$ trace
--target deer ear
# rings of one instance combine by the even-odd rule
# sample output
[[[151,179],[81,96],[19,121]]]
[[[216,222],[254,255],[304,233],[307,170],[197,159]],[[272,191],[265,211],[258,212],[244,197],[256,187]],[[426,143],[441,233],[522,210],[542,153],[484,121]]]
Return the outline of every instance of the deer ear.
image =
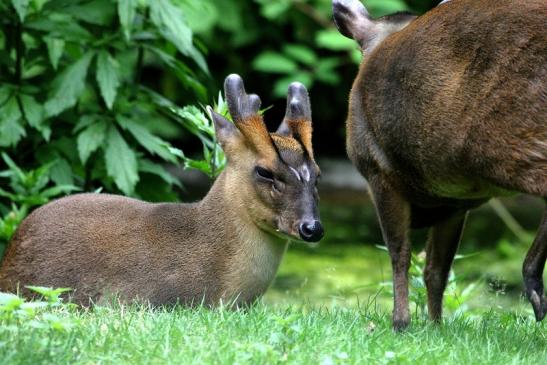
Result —
[[[238,130],[234,124],[220,114],[215,112],[210,106],[207,106],[207,112],[212,120],[214,124],[215,132],[217,139],[224,151],[227,152],[228,146],[232,144],[237,141],[241,141],[241,134]]]
[[[362,50],[367,48],[370,41],[374,39],[379,30],[362,3],[358,0],[333,0],[332,5],[334,22],[341,34],[358,42]]]

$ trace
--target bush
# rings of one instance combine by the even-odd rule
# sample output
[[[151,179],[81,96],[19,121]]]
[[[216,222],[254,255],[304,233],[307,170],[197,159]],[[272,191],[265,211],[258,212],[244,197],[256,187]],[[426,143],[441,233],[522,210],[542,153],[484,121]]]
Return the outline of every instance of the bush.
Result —
[[[192,102],[208,101],[207,91],[200,81],[208,77],[208,68],[201,49],[196,45],[182,9],[172,0],[13,0],[0,2],[0,150],[7,169],[0,174],[0,214],[4,217],[0,222],[1,240],[7,240],[18,223],[33,206],[43,204],[53,197],[71,191],[92,191],[99,189],[151,200],[177,200],[173,188],[180,183],[166,170],[166,166],[184,163],[187,167],[200,169],[213,176],[221,170],[224,162],[222,151],[216,148],[212,125],[199,107],[191,106],[182,108],[143,84],[141,74],[145,64],[157,64],[166,69],[189,94]],[[173,128],[181,128],[198,137],[203,144],[204,160],[191,160],[165,139]],[[226,109],[220,99],[220,108]]]

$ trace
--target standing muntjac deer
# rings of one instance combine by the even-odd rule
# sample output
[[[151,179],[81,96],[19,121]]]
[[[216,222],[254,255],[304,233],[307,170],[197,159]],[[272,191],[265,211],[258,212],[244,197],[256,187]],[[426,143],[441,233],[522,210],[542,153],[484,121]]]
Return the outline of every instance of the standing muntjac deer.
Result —
[[[521,192],[547,198],[547,107],[546,99],[547,57],[547,2],[543,0],[516,1],[504,0],[448,0],[419,18],[405,13],[373,20],[359,0],[333,0],[334,21],[342,34],[356,40],[364,54],[358,74],[351,89],[347,122],[347,150],[349,157],[368,182],[383,234],[392,262],[394,289],[393,325],[396,330],[409,326],[408,277],[411,247],[408,234],[410,228],[431,227],[426,249],[427,260],[424,277],[428,293],[428,309],[431,320],[440,321],[442,316],[442,300],[450,268],[459,243],[467,212],[495,196]],[[532,305],[537,321],[541,321],[547,313],[547,301],[543,293],[542,277],[547,254],[547,213],[523,264],[525,293]]]
[[[208,108],[213,120],[217,138],[227,156],[228,164],[203,200],[193,204],[153,204],[125,197],[105,194],[80,194],[56,200],[36,210],[23,221],[9,245],[0,269],[0,289],[12,291],[27,284],[75,288],[73,300],[85,305],[105,299],[106,294],[118,294],[123,301],[140,300],[156,305],[177,303],[214,305],[224,301],[237,305],[251,303],[266,291],[274,277],[289,240],[314,242],[321,239],[324,231],[319,220],[316,180],[320,172],[314,160],[311,141],[311,113],[307,91],[301,83],[291,83],[288,92],[286,115],[277,132],[269,133],[259,112],[260,100],[256,94],[247,95],[241,78],[234,74],[225,79],[225,95],[234,124]]]

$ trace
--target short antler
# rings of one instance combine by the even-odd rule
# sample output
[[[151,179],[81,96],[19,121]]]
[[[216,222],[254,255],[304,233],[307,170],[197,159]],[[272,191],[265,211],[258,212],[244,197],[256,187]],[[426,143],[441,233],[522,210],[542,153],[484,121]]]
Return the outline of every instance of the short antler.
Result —
[[[285,118],[291,120],[311,120],[311,110],[308,92],[304,85],[298,82],[294,82],[290,84],[288,91],[287,104]]]
[[[240,122],[258,115],[261,103],[260,98],[255,94],[248,95],[245,90],[242,78],[236,74],[230,74],[225,80],[224,87],[226,100],[228,105],[229,111],[235,123]]]
[[[288,89],[286,113],[283,121],[277,131],[278,134],[285,135],[291,135],[302,143],[310,157],[313,157],[313,153],[311,141],[312,130],[311,117],[311,109],[308,92],[304,85],[298,82],[292,82]]]
[[[244,84],[242,78],[236,74],[231,74],[225,80],[224,86],[225,96],[230,114],[235,124],[253,148],[260,153],[264,155],[277,156],[270,136],[262,117],[259,113],[261,102],[259,97],[255,94],[248,95],[245,90]]]

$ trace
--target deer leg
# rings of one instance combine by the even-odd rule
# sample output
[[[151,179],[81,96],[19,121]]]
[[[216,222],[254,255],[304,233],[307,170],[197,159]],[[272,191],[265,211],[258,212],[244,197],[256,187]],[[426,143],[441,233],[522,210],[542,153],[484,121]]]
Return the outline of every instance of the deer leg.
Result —
[[[541,322],[547,313],[547,298],[543,295],[544,290],[542,277],[547,256],[547,209],[546,209],[537,234],[532,245],[527,254],[523,264],[523,273],[526,296],[531,303],[533,308],[536,320]]]
[[[394,307],[393,312],[393,326],[395,330],[401,330],[407,327],[410,323],[410,316],[408,296],[408,273],[410,262],[411,248],[411,244],[408,237],[408,232],[410,228],[410,205],[403,196],[389,186],[382,177],[378,176],[369,180],[372,196],[374,201],[384,240],[389,252],[391,258],[393,274]]]
[[[440,322],[442,318],[442,307],[443,295],[452,263],[460,241],[467,213],[458,212],[447,219],[437,224],[431,228],[426,248],[426,266],[424,272],[424,278],[427,289],[429,318],[434,321]]]

